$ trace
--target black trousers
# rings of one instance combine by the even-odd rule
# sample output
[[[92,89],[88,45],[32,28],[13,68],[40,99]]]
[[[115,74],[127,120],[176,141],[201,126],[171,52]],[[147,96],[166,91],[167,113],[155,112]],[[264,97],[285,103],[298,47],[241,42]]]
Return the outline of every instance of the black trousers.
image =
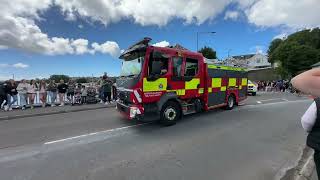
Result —
[[[103,94],[104,98],[103,96],[103,101],[106,102],[108,101],[109,103],[111,100],[111,92],[104,92]]]
[[[4,95],[0,95],[0,105],[2,105],[3,101],[6,100],[7,101],[7,96]],[[6,102],[6,103],[7,103],[8,102]]]
[[[318,174],[318,178],[319,180],[320,172],[320,151],[315,150],[314,155],[314,161],[316,166],[317,176]]]

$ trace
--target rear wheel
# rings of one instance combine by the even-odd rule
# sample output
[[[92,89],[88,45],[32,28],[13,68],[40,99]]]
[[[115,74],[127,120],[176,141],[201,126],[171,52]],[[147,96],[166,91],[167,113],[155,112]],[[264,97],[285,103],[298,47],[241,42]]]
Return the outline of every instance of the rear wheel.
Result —
[[[168,126],[176,124],[177,120],[179,119],[181,115],[181,111],[179,106],[178,103],[172,101],[168,101],[163,107],[160,113],[160,123],[166,126]]]
[[[252,92],[252,96],[256,96],[256,92]]]
[[[226,109],[229,110],[233,109],[235,105],[236,101],[235,102],[235,97],[232,95],[231,94],[228,98]]]

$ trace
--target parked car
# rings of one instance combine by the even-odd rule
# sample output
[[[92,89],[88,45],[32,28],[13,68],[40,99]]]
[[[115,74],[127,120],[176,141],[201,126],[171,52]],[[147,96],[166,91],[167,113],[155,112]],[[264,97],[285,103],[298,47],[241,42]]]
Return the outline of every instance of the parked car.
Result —
[[[252,81],[248,80],[248,86],[247,84],[248,88],[248,92],[247,90],[248,94],[251,94],[252,96],[256,96],[257,91],[258,87],[257,84],[256,84],[253,82]]]

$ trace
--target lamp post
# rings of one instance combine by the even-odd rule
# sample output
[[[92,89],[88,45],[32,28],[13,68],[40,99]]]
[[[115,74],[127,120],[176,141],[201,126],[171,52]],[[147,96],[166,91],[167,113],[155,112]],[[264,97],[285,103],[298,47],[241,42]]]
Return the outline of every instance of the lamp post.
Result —
[[[199,34],[214,34],[217,32],[211,31],[213,32],[207,31],[209,32],[197,32],[197,53],[199,50],[198,46],[199,47],[198,45],[199,41],[199,39],[198,41],[199,37]]]
[[[230,53],[232,50],[233,49],[228,49],[228,58],[230,58]]]

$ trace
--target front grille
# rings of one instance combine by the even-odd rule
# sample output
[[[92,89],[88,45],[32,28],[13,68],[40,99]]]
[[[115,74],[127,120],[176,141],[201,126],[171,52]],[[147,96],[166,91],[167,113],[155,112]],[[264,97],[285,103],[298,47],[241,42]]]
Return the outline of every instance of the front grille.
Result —
[[[118,95],[118,100],[122,103],[127,105],[131,103],[130,98],[130,93],[132,92],[126,91],[118,91],[117,97]]]

